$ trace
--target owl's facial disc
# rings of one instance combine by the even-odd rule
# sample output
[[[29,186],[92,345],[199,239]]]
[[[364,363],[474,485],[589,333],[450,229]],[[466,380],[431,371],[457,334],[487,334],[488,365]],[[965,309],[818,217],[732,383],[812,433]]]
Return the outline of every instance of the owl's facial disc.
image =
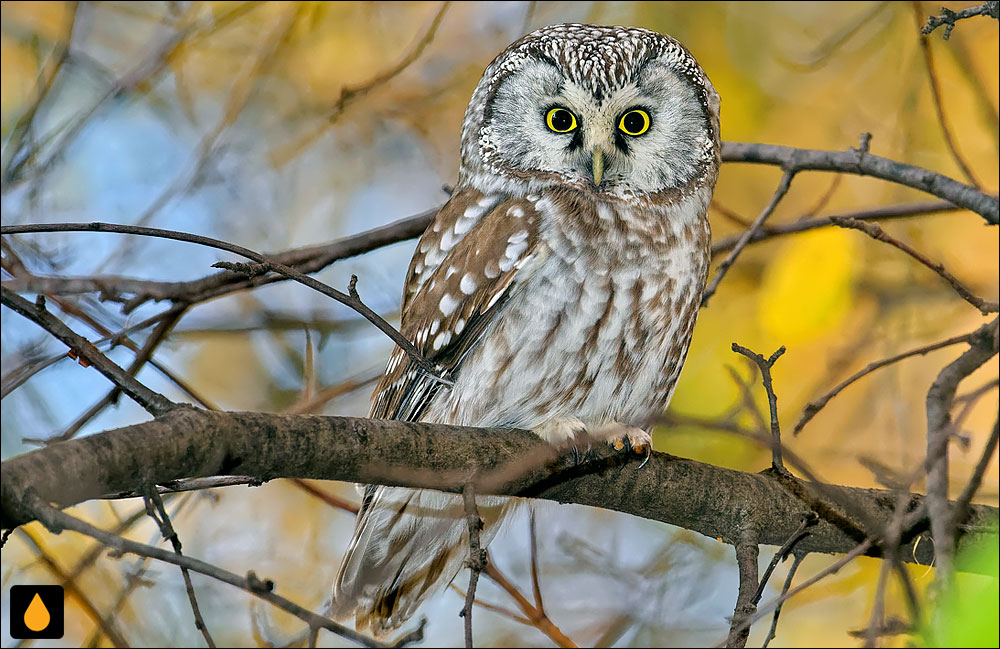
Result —
[[[713,138],[710,113],[692,83],[669,64],[656,59],[644,63],[627,83],[599,94],[576,82],[550,61],[528,60],[497,86],[486,120],[495,154],[505,169],[519,177],[552,178],[555,184],[569,184],[595,193],[620,195],[653,193],[685,185],[700,173]]]

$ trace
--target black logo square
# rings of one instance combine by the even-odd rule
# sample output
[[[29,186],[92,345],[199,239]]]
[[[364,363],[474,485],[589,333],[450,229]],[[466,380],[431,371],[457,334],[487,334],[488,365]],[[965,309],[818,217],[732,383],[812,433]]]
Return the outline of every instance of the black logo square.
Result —
[[[45,586],[17,585],[11,587],[10,598],[10,622],[9,627],[11,637],[17,639],[58,639],[64,636],[64,590],[62,586],[49,585]]]

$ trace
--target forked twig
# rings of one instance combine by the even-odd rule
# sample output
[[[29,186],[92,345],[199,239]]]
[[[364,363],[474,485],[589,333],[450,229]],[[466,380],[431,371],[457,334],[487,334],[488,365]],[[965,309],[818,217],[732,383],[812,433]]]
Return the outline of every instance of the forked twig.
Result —
[[[472,649],[473,645],[472,630],[472,613],[479,576],[488,564],[487,555],[480,542],[480,533],[483,528],[483,522],[479,514],[475,498],[475,487],[473,482],[469,481],[463,489],[462,493],[469,534],[469,555],[468,566],[470,570],[470,580],[466,595],[465,604],[459,615],[464,618],[465,643],[466,649]]]

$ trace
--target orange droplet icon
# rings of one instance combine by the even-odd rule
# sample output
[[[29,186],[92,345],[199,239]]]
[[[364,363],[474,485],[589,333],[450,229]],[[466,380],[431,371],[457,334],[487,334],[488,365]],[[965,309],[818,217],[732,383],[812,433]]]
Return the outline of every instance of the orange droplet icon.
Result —
[[[50,623],[50,614],[38,593],[35,594],[24,614],[24,622],[27,628],[35,632],[39,632],[45,629]]]

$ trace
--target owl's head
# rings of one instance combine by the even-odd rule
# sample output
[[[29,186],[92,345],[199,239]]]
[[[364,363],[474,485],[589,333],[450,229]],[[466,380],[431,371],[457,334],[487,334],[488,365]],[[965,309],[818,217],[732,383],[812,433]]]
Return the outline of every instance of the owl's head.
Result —
[[[499,55],[486,70],[466,111],[462,136],[462,179],[489,190],[518,184],[533,189],[555,185],[569,185],[581,190],[622,197],[681,192],[717,174],[719,159],[719,96],[698,63],[675,39],[645,29],[574,24],[548,26],[524,36]]]

